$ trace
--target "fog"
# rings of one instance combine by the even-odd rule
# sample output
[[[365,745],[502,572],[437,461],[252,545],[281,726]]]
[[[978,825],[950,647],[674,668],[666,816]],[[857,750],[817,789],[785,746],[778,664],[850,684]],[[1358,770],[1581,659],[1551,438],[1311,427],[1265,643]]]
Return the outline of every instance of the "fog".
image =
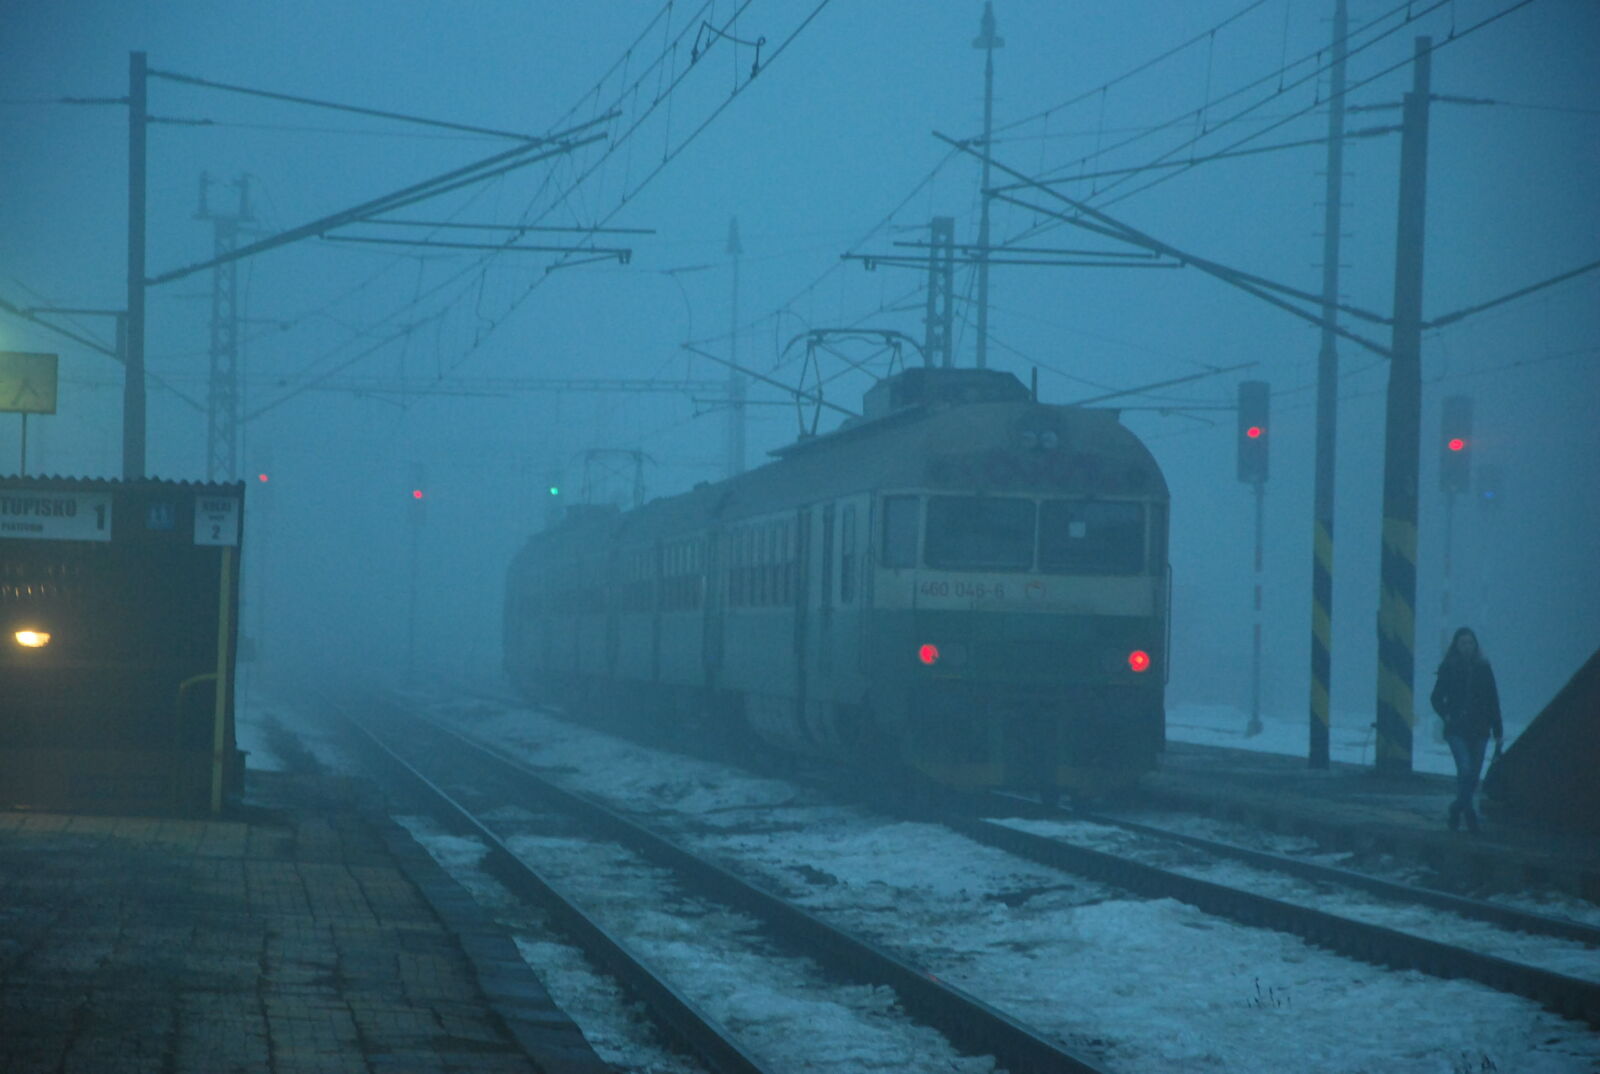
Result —
[[[558,132],[616,109],[604,141],[392,214],[414,220],[652,229],[592,239],[629,259],[302,240],[241,263],[244,412],[237,477],[248,480],[244,623],[261,673],[332,667],[398,677],[414,666],[482,680],[497,675],[501,576],[514,548],[562,499],[630,500],[636,451],[649,497],[726,474],[721,388],[641,393],[525,390],[534,377],[723,381],[726,370],[680,345],[728,355],[787,385],[801,379],[800,332],[858,325],[922,336],[924,272],[840,258],[844,253],[915,255],[932,216],[954,216],[958,243],[978,241],[979,165],[932,135],[972,138],[982,131],[981,3],[846,0],[736,4],[372,3],[8,0],[0,78],[0,297],[16,305],[120,308],[126,299],[127,109],[54,101],[126,95],[130,49],[159,71],[503,131]],[[1272,474],[1265,497],[1264,706],[1294,719],[1308,707],[1316,328],[1200,271],[996,266],[991,275],[989,360],[1063,403],[1245,363],[1254,366],[1116,400],[1163,465],[1173,494],[1174,700],[1248,703],[1252,602],[1252,492],[1235,478],[1232,406],[1240,379],[1272,383]],[[1458,620],[1478,629],[1515,725],[1542,706],[1600,641],[1599,525],[1600,273],[1589,273],[1424,334],[1417,651],[1420,690]],[[1424,317],[1436,318],[1588,264],[1600,249],[1600,9],[1588,0],[1360,5],[1348,77],[1351,131],[1397,123],[1415,37],[1433,37]],[[1058,178],[1323,138],[1332,0],[1131,0],[1110,4],[999,0],[994,157],[1026,174]],[[303,223],[503,150],[507,141],[151,79],[149,136],[149,275],[208,259],[213,223],[195,216],[202,171],[213,211],[231,213],[240,175],[260,235]],[[1061,188],[1174,246],[1312,293],[1320,289],[1324,147],[1316,145],[1082,181]],[[1349,342],[1340,346],[1333,718],[1369,722],[1375,705],[1377,580],[1386,361]],[[211,272],[151,288],[147,335],[150,475],[204,480]],[[29,473],[119,476],[122,372],[112,360],[20,317],[0,312],[0,349],[61,354],[59,413],[29,420]],[[1348,304],[1387,315],[1393,304],[1399,136],[1352,137],[1346,148],[1341,289]],[[1444,504],[1437,473],[1442,398],[1474,398],[1474,459],[1501,472],[1497,505],[1456,503],[1451,614],[1442,612]],[[997,200],[993,238],[1024,247],[1119,249],[1111,242]],[[776,388],[752,384],[746,415],[751,466],[812,418]],[[974,273],[959,269],[956,280],[956,361],[975,361]],[[822,354],[829,400],[855,409],[870,377]],[[21,422],[0,414],[0,472],[15,470]],[[109,319],[56,316],[54,323],[110,343]],[[887,358],[858,343],[839,350],[882,375]],[[582,234],[528,232],[522,243],[586,245]],[[738,310],[727,235],[739,220]],[[426,235],[368,224],[343,235]],[[432,231],[433,239],[482,242],[488,233]],[[1387,327],[1346,322],[1386,346]]]

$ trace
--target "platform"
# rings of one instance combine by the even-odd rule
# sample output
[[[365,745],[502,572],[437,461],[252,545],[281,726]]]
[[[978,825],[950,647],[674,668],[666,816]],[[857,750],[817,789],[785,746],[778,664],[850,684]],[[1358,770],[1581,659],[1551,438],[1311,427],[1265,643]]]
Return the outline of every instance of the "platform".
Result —
[[[251,772],[247,803],[231,818],[210,821],[0,812],[0,1071],[105,1074],[485,1072],[489,1074],[596,1074],[608,1070],[522,960],[511,939],[480,914],[472,898],[370,800],[365,785],[341,778]]]
[[[1141,797],[1148,803],[1246,821],[1272,830],[1309,836],[1327,847],[1410,860],[1435,871],[1454,888],[1477,891],[1553,888],[1600,904],[1600,841],[1484,819],[1482,835],[1448,831],[1445,815],[1454,796],[1454,777],[1419,772],[1403,776],[1379,776],[1372,768],[1335,762],[1326,770],[1312,770],[1303,757],[1170,741],[1157,769],[1140,780]]]

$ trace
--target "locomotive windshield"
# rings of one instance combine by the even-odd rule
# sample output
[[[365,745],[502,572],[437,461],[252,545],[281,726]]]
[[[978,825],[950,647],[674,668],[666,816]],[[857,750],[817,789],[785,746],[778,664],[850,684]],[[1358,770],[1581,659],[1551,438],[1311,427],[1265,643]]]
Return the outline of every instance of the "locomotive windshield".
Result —
[[[925,566],[940,569],[999,571],[1038,570],[1045,573],[1131,575],[1144,573],[1147,563],[1147,506],[1133,501],[1081,500],[1034,500],[1018,497],[936,495],[927,498],[921,561]],[[918,496],[890,496],[883,499],[882,564],[891,567],[911,567],[917,564]]]
[[[1056,573],[1089,573],[1136,574],[1143,570],[1145,558],[1144,508],[1141,503],[1121,501],[1046,501],[1041,505],[1039,535],[1039,566],[1042,571]]]
[[[933,496],[928,499],[924,558],[927,566],[948,569],[1025,570],[1032,566],[1035,525],[1035,506],[1032,500],[990,497]]]

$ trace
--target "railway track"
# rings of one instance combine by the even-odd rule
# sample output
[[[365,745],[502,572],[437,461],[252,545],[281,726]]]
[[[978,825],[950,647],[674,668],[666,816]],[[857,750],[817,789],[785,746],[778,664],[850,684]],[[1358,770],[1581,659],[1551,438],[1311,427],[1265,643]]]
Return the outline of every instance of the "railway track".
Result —
[[[1564,974],[1233,886],[1025,830],[990,818],[951,811],[940,817],[940,822],[978,842],[1033,861],[1153,898],[1172,897],[1210,913],[1245,924],[1271,928],[1356,959],[1400,970],[1412,969],[1441,978],[1466,978],[1537,1002],[1560,1015],[1600,1027],[1600,983]],[[1435,906],[1509,928],[1596,944],[1596,931],[1578,924],[1450,896],[1304,862],[1298,862],[1205,840],[1165,833],[1178,841],[1224,856],[1247,858],[1257,867],[1276,868],[1322,883],[1348,885],[1403,901]]]
[[[490,850],[484,866],[512,892],[542,904],[570,936],[649,1008],[663,1030],[717,1071],[754,1072],[772,1069],[737,1038],[573,899],[514,853],[501,833],[429,772],[448,765],[493,769],[505,785],[553,810],[572,817],[582,831],[600,833],[670,870],[682,885],[702,897],[763,922],[772,941],[814,960],[830,973],[860,984],[891,987],[904,1010],[944,1036],[962,1053],[991,1056],[1013,1074],[1099,1074],[1098,1064],[878,945],[834,927],[808,911],[645,828],[587,796],[557,786],[501,752],[420,717],[408,716],[407,743],[397,745],[391,732],[378,733],[365,723],[351,722],[394,774],[432,802],[432,809],[454,829],[469,831]],[[428,760],[414,763],[422,752]]]
[[[1036,805],[1023,799],[1008,798],[1008,809],[1019,806],[1027,815],[1040,819],[1074,819],[1192,849],[1214,858],[1231,859],[1254,867],[1292,876],[1317,884],[1335,885],[1365,892],[1395,901],[1429,907],[1512,931],[1576,942],[1600,950],[1600,927],[1567,918],[1538,913],[1494,901],[1475,899],[1427,887],[1390,880],[1366,873],[1290,855],[1261,850],[1113,816],[1084,812],[1066,814],[1060,809]]]
[[[606,772],[603,798],[619,812],[644,817],[651,826],[771,889],[783,892],[810,911],[904,953],[901,963],[925,965],[1030,1025],[1049,1028],[1035,1034],[1057,1041],[1083,1042],[1092,1062],[1109,1062],[1120,1069],[1172,1069],[1176,1060],[1128,1065],[1117,1059],[1129,1050],[1162,1053],[1165,1045],[1153,1044],[1145,1026],[1132,1024],[1118,1005],[1117,997],[1130,995],[1127,966],[1115,970],[1102,983],[1100,963],[1076,959],[1063,963],[1056,954],[1048,963],[1068,978],[1031,977],[1028,966],[1016,967],[1023,975],[1011,979],[1004,963],[994,964],[983,952],[1029,943],[1027,929],[982,930],[982,937],[963,925],[946,928],[926,904],[899,901],[914,891],[903,887],[909,880],[892,865],[893,857],[859,870],[845,858],[833,866],[834,851],[812,859],[806,846],[818,847],[814,839],[791,844],[783,832],[827,826],[827,814],[854,813],[864,830],[896,827],[882,818],[886,812],[908,822],[931,822],[991,849],[982,869],[994,870],[987,879],[975,873],[979,887],[992,892],[975,901],[963,898],[949,904],[950,913],[982,915],[983,899],[1006,898],[1004,891],[994,892],[995,878],[1032,872],[1019,892],[1023,904],[1036,893],[1061,889],[1062,899],[1045,896],[1046,931],[1053,945],[1063,929],[1100,928],[1102,908],[1135,938],[1154,925],[1171,937],[1179,952],[1190,946],[1187,929],[1223,930],[1224,946],[1208,945],[1224,974],[1228,973],[1227,959],[1243,958],[1253,974],[1259,964],[1264,995],[1244,998],[1254,1010],[1283,1002],[1283,988],[1293,988],[1297,1000],[1312,1002],[1328,988],[1307,982],[1343,981],[1348,976],[1330,956],[1310,956],[1310,965],[1297,969],[1310,949],[1292,941],[1280,949],[1270,938],[1276,932],[1305,939],[1309,944],[1377,966],[1419,970],[1437,978],[1465,978],[1501,992],[1529,998],[1570,1019],[1585,1019],[1595,1025],[1595,983],[1412,935],[1402,931],[1364,924],[1284,899],[1263,900],[1257,891],[1212,884],[1169,870],[1151,870],[1147,864],[1031,835],[1023,830],[1030,818],[1081,821],[1058,811],[1046,814],[1034,806],[1020,822],[951,811],[950,816],[930,814],[925,800],[900,812],[886,795],[855,801],[873,807],[864,814],[839,800],[848,796],[837,783],[827,784],[819,797],[795,787],[792,778],[738,776],[724,760],[692,763],[544,718],[530,738],[520,733],[520,718],[485,736],[506,756],[518,751],[540,760],[523,762],[561,767],[563,784],[581,785]],[[1588,931],[1558,919],[1529,915],[1518,919],[1527,931],[1552,937],[1554,947],[1590,943]],[[1427,1008],[1442,1002],[1428,990],[1440,988],[1416,974],[1401,974],[1383,987],[1403,997],[1392,1018],[1410,1021],[1398,1012],[1420,999]],[[486,715],[475,702],[440,704],[437,714],[483,738],[490,725],[473,726]],[[1184,1001],[1194,1007],[1193,1017],[1209,1019],[1239,1003],[1239,977],[1235,971],[1221,1003]],[[1585,1039],[1581,1028],[1552,1018],[1537,1047],[1567,1048],[1558,1040]],[[1504,907],[1485,904],[1477,918],[1499,919],[1487,931],[1513,927]],[[1084,1001],[1074,1016],[1061,1017],[1048,1006],[1062,995]],[[934,865],[938,876],[973,866],[953,844],[949,866]],[[1039,878],[1064,874],[1093,877],[1089,884],[1054,883]],[[725,799],[720,787],[725,778],[735,788],[741,779],[765,785],[766,790],[730,789]],[[1495,1004],[1488,989],[1477,989],[1474,1003],[1487,1013]],[[1413,1047],[1414,1041],[1396,1036],[1378,1039],[1378,1047]],[[1371,988],[1381,979],[1352,973],[1352,987]],[[1324,886],[1344,870],[1330,870],[1306,882]],[[1409,888],[1384,892],[1384,898],[1412,901]],[[1206,850],[1207,841],[1186,837],[1195,853]],[[848,846],[861,839],[860,830],[841,833]],[[944,1025],[947,1015],[921,1016],[931,1024]],[[1215,988],[1201,963],[1195,963],[1207,988]],[[1003,864],[1006,859],[1040,863],[1016,868]],[[1164,945],[1155,964],[1175,958]],[[632,764],[649,773],[647,781],[629,772]],[[888,887],[874,887],[873,874],[885,876]],[[1253,1033],[1260,1027],[1240,1021],[1239,1031]],[[1466,996],[1457,993],[1449,1002],[1454,1010]],[[1509,1013],[1515,1008],[1502,1008],[1504,1015],[1519,1020],[1529,1016]],[[1208,1021],[1207,1040],[1221,1029]],[[1249,927],[1238,929],[1217,920],[1230,920]],[[1592,956],[1592,948],[1579,951],[1579,959]],[[1041,1069],[1081,1069],[1057,1064]],[[843,868],[837,881],[827,870]],[[1271,864],[1262,856],[1253,867]],[[717,804],[720,799],[749,805]],[[1588,1054],[1587,1046],[1578,1044],[1578,1053]],[[970,846],[960,837],[949,842]],[[791,797],[795,815],[787,815]],[[1154,838],[1153,829],[1138,834]],[[1128,901],[1124,892],[1141,897]],[[672,773],[686,765],[681,777]],[[1285,963],[1276,963],[1281,949]],[[694,800],[704,790],[705,801]]]

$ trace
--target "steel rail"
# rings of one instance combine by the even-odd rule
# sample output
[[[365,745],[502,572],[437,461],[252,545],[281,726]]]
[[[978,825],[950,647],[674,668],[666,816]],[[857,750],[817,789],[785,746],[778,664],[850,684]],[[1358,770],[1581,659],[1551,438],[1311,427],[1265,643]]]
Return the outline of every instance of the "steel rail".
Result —
[[[347,714],[346,721],[371,747],[430,801],[449,827],[470,832],[489,848],[483,867],[516,895],[539,906],[597,963],[647,1006],[658,1026],[720,1074],[771,1074],[771,1070],[741,1048],[726,1028],[694,1004],[534,868],[516,856],[502,840],[442,788],[420,772],[364,724]]]
[[[454,741],[462,748],[507,770],[522,787],[554,807],[579,815],[592,830],[600,830],[674,872],[702,895],[761,919],[777,934],[776,939],[846,978],[871,985],[886,985],[896,992],[904,1009],[949,1039],[958,1049],[978,1055],[990,1055],[1013,1074],[1103,1074],[1103,1069],[1019,1021],[880,946],[837,929],[797,905],[693,853],[584,794],[555,785],[500,750],[426,718],[407,713],[415,721]]]
[[[944,812],[937,821],[981,843],[1051,867],[1105,882],[1148,897],[1171,897],[1237,922],[1294,934],[1314,944],[1360,960],[1397,969],[1412,969],[1445,979],[1464,978],[1535,1001],[1561,1015],[1600,1026],[1600,983],[1584,980],[1250,892],[1004,826],[992,820]]]
[[[1404,902],[1416,903],[1521,932],[1568,940],[1600,948],[1600,928],[1577,921],[1372,876],[1358,871],[1169,830],[1119,818],[1090,813],[1066,814],[1055,812],[1054,819],[1070,817],[1184,845],[1215,855],[1232,858],[1247,864],[1317,882],[1333,883]]]
[[[1600,1026],[1600,984],[1270,898],[999,825],[987,820],[921,801],[910,811],[919,819],[945,825],[981,843],[1054,868],[1103,880],[1137,893],[1157,897],[1172,896],[1219,916],[1294,934],[1313,943],[1369,963],[1416,970],[1444,978],[1465,978],[1535,1001],[1560,1014]],[[1378,894],[1433,906],[1519,930],[1593,945],[1600,932],[1583,924],[1386,881],[1349,871],[1147,827],[1146,832],[1316,880],[1349,884]],[[889,812],[907,812],[903,802],[882,789],[855,787],[864,800]],[[1027,810],[1044,819],[1062,819],[1067,815],[1024,799],[1007,799],[1008,808]],[[1140,829],[1146,826],[1089,815],[1078,815],[1083,819]]]

